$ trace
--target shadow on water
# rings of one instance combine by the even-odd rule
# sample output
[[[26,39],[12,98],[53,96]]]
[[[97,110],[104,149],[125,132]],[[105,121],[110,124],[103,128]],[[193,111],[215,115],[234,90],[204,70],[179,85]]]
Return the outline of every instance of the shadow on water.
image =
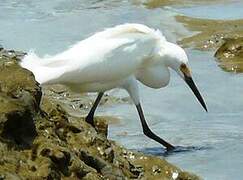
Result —
[[[198,147],[194,146],[176,146],[174,150],[168,151],[164,148],[160,147],[155,147],[139,149],[136,149],[136,151],[139,151],[145,154],[159,156],[163,156],[165,157],[174,155],[180,153],[190,153],[198,151],[204,151],[213,149],[213,147],[207,146]]]

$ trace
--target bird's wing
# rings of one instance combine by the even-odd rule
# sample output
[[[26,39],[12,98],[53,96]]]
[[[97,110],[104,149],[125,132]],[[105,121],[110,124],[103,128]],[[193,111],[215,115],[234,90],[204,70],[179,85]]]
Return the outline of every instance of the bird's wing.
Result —
[[[126,77],[134,73],[139,66],[142,62],[143,57],[151,52],[153,48],[154,44],[154,39],[128,38],[122,38],[120,39],[114,38],[108,40],[106,39],[102,40],[101,39],[99,43],[87,46],[81,49],[79,53],[82,57],[80,58],[76,57],[72,58],[73,60],[68,68],[64,71],[62,75],[58,78],[61,83],[87,83],[100,82],[115,81]],[[82,49],[85,53],[82,55]],[[68,61],[72,61],[69,58]]]

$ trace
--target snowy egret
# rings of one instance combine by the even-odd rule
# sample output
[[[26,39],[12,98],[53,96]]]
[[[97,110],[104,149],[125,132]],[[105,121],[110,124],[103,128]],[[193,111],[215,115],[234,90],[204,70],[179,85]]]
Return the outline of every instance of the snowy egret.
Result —
[[[158,136],[151,131],[145,120],[141,104],[139,98],[138,81],[152,88],[160,88],[165,86],[169,83],[170,77],[169,69],[176,71],[179,75],[189,86],[205,110],[207,111],[206,105],[204,101],[192,79],[190,70],[188,64],[188,59],[184,50],[177,45],[167,41],[160,31],[153,29],[141,24],[124,24],[107,29],[79,42],[65,51],[56,55],[42,58],[38,57],[35,53],[31,52],[24,58],[20,64],[23,67],[33,72],[37,81],[41,84],[55,84],[57,83],[66,85],[72,90],[76,92],[98,92],[98,95],[93,106],[85,120],[94,126],[93,118],[95,111],[105,91],[115,88],[121,88],[127,91],[135,104],[140,118],[144,134],[150,138],[165,146],[169,150],[176,148]]]

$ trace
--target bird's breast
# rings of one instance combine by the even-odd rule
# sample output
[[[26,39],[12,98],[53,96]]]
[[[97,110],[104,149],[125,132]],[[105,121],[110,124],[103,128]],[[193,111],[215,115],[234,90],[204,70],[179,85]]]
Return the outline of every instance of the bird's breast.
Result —
[[[168,85],[170,79],[170,75],[169,70],[167,67],[161,66],[155,66],[157,67],[153,67],[143,68],[139,70],[138,71],[136,75],[137,80],[138,80],[145,85],[152,88],[160,88]]]

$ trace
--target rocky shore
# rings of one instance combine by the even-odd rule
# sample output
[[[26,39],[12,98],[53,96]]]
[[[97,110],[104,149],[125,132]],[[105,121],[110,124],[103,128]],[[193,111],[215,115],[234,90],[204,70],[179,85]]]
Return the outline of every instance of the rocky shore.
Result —
[[[11,51],[4,50],[1,46],[0,51],[0,153],[0,179],[13,179],[17,180],[28,179],[104,179],[160,179],[195,180],[200,178],[195,175],[185,172],[161,158],[145,155],[141,153],[128,150],[122,147],[115,142],[107,139],[107,129],[108,125],[105,118],[96,118],[96,127],[94,128],[85,122],[83,118],[73,116],[67,111],[56,97],[52,97],[47,87],[44,93],[31,72],[22,68],[18,65],[18,61],[25,55],[21,52]],[[83,100],[83,106],[78,107],[85,111],[89,106],[90,100]],[[55,94],[63,94],[62,89]],[[88,98],[84,94],[81,98]]]

